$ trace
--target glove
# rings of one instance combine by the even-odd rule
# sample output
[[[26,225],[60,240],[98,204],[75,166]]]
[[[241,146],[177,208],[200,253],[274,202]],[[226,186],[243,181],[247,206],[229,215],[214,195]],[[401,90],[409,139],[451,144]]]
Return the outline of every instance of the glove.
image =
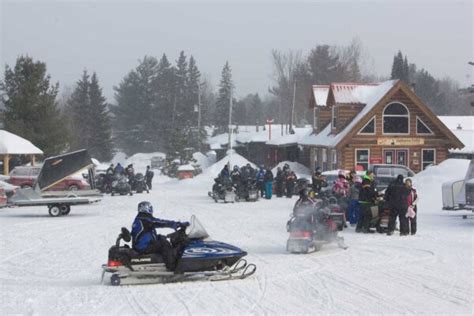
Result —
[[[179,225],[179,227],[184,228],[188,227],[190,224],[189,222],[181,222]]]

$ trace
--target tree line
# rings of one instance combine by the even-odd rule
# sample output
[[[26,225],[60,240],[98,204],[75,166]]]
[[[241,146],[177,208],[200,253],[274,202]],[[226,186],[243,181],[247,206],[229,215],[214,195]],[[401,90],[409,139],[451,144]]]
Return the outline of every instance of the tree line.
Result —
[[[204,143],[207,133],[205,127],[214,126],[214,133],[227,132],[230,111],[232,104],[232,125],[263,125],[267,119],[274,119],[275,123],[294,125],[304,125],[312,122],[312,113],[308,107],[312,84],[328,84],[334,82],[374,82],[389,79],[400,79],[415,86],[416,92],[436,114],[469,114],[469,100],[460,94],[458,84],[450,78],[436,79],[426,69],[420,69],[399,51],[394,56],[390,75],[379,77],[373,74],[370,57],[364,50],[361,42],[357,39],[345,46],[317,45],[307,53],[299,51],[271,51],[273,67],[272,85],[263,97],[256,93],[235,98],[237,88],[232,78],[231,64],[225,62],[217,89],[213,88],[210,82],[202,76],[194,57],[181,51],[174,63],[164,54],[159,58],[145,55],[134,69],[130,70],[114,88],[114,101],[109,103],[103,95],[98,75],[84,70],[75,84],[73,90],[62,99],[58,98],[59,84],[52,82],[45,63],[26,56],[19,56],[13,67],[6,65],[3,79],[0,83],[0,97],[4,107],[3,118],[5,129],[28,139],[44,150],[46,156],[87,147],[93,157],[106,161],[111,160],[114,149],[128,153],[162,151],[173,157],[183,156],[186,151],[205,150]]]

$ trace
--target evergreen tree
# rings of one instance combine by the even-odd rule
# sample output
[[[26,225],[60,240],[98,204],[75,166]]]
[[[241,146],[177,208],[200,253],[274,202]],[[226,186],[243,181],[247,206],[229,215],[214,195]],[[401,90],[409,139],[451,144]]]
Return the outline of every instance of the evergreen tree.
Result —
[[[90,154],[101,160],[108,161],[112,160],[113,148],[110,119],[105,98],[102,93],[102,89],[100,86],[96,73],[94,72],[91,78],[89,89],[89,101],[90,121],[84,123],[91,124],[90,131],[91,131],[89,145]]]
[[[201,84],[200,79],[201,75],[195,60],[192,55],[189,60],[188,71],[188,86],[186,98],[186,102],[187,106],[186,111],[188,114],[188,121],[187,126],[192,127],[193,133],[193,137],[189,137],[190,142],[188,144],[189,147],[193,147],[197,149],[203,148],[203,146],[206,140],[206,135],[204,127],[204,113],[205,115],[203,91],[201,91]],[[199,110],[201,113],[201,129],[198,131]]]
[[[19,56],[16,61],[15,67],[12,69],[7,65],[5,69],[4,81],[1,83],[0,88],[4,92],[3,99],[3,103],[5,107],[4,118],[5,129],[29,140],[34,144],[43,150],[46,157],[52,155],[58,154],[65,150],[67,142],[67,135],[65,125],[61,118],[61,114],[57,107],[56,99],[58,92],[58,84],[50,84],[50,77],[46,72],[46,64],[38,61],[34,62],[32,58],[25,56]]]
[[[391,79],[399,79],[405,82],[406,83],[410,83],[410,80],[409,75],[410,71],[408,61],[406,55],[404,59],[401,51],[399,51],[394,57],[392,67],[391,75]]]
[[[89,92],[90,80],[87,71],[84,71],[80,80],[78,81],[74,90],[66,103],[66,107],[65,111],[67,115],[68,123],[70,134],[70,147],[72,150],[87,149],[89,146],[90,124],[88,124],[90,117],[85,118],[85,113],[89,114]]]
[[[222,71],[222,75],[219,86],[218,94],[216,102],[215,114],[214,119],[215,126],[217,127],[218,132],[223,132],[227,131],[228,127],[229,119],[229,103],[233,88],[231,69],[227,61],[224,66]]]
[[[153,120],[155,124],[154,129],[153,129],[159,138],[157,140],[159,149],[165,151],[165,152],[169,150],[170,139],[172,131],[176,126],[175,122],[177,117],[175,109],[177,104],[176,102],[176,70],[169,62],[167,57],[164,53],[159,61],[157,77],[155,82],[156,100],[156,106],[153,112]]]
[[[189,125],[189,110],[187,102],[188,80],[188,65],[183,51],[181,51],[178,59],[176,63],[175,80],[175,94],[173,102],[176,102],[175,109],[175,127],[183,127]]]
[[[136,68],[128,73],[115,90],[115,97],[117,105],[115,109],[116,119],[114,127],[116,136],[117,144],[128,154],[133,154],[139,152],[148,152],[156,150],[161,133],[159,126],[157,126],[157,117],[152,110],[156,107],[157,103],[155,92],[156,83],[159,73],[159,68],[158,61],[153,57],[145,56]]]
[[[339,56],[331,52],[331,47],[328,45],[318,45],[316,48],[311,50],[308,58],[309,70],[310,75],[312,84],[329,84],[338,81],[336,78],[337,76],[337,72],[340,71],[340,63]]]

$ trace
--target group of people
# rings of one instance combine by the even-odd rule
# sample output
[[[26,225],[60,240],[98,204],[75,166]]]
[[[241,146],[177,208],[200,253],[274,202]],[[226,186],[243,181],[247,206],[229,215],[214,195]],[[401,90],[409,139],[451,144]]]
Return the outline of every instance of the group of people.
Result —
[[[253,168],[250,163],[249,163],[241,167],[235,165],[231,171],[229,170],[229,166],[225,165],[218,176],[225,182],[229,180],[239,193],[241,187],[250,183],[255,183],[261,198],[271,199],[273,195],[273,185],[276,185],[275,189],[277,197],[281,197],[285,195],[290,198],[293,195],[297,177],[295,173],[291,170],[289,165],[285,164],[283,168],[278,167],[276,177],[273,173],[270,168],[266,168],[263,164],[257,169]]]
[[[334,183],[331,192],[338,200],[338,204],[344,209],[349,223],[356,226],[356,232],[369,233],[373,232],[370,228],[376,216],[373,214],[379,214],[379,209],[388,210],[389,214],[389,219],[387,231],[387,235],[394,234],[397,217],[400,224],[400,235],[416,234],[417,226],[417,208],[416,206],[418,199],[417,191],[412,185],[411,179],[404,179],[402,175],[398,175],[396,179],[389,185],[384,194],[377,193],[375,176],[372,171],[366,171],[362,177],[358,175],[356,171],[352,170],[347,174],[343,171],[339,172],[338,177]],[[312,177],[312,188],[315,194],[319,194],[323,188],[327,186],[325,178],[321,173],[320,169],[317,169]],[[377,210],[373,213],[374,208]]]
[[[130,184],[134,181],[135,175],[135,170],[132,163],[128,165],[125,169],[119,162],[117,165],[111,164],[107,170],[105,174],[106,184],[111,186],[113,179],[123,176],[127,177]],[[147,166],[144,175],[145,181],[148,189],[152,190],[152,180],[154,176],[154,172],[152,171],[150,166]]]

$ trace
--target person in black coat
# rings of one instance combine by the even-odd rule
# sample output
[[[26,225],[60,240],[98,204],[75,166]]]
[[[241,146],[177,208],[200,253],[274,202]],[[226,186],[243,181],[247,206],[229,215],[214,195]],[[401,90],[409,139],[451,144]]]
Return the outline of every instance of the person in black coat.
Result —
[[[369,177],[364,177],[359,193],[360,216],[359,217],[356,228],[356,232],[371,233],[370,227],[370,223],[372,219],[371,207],[375,205],[377,197],[377,193],[372,185],[372,182]]]
[[[282,197],[284,193],[285,179],[285,174],[282,170],[281,167],[278,167],[277,170],[276,179],[275,177],[276,183],[276,193],[277,197]]]
[[[272,171],[269,169],[271,168],[267,168],[264,178],[265,186],[265,195],[266,199],[270,199],[272,198],[273,188],[273,183],[274,177]]]
[[[145,179],[147,187],[151,190],[152,188],[152,180],[154,176],[154,172],[152,171],[150,166],[147,166],[145,174]]]
[[[406,216],[408,205],[408,196],[410,191],[405,185],[403,181],[404,180],[402,175],[398,175],[396,179],[389,185],[385,193],[385,201],[387,202],[390,209],[390,218],[388,226],[388,230],[387,235],[392,235],[395,229],[395,224],[397,216],[399,218],[400,226],[400,235],[403,236],[408,235],[408,220]]]

